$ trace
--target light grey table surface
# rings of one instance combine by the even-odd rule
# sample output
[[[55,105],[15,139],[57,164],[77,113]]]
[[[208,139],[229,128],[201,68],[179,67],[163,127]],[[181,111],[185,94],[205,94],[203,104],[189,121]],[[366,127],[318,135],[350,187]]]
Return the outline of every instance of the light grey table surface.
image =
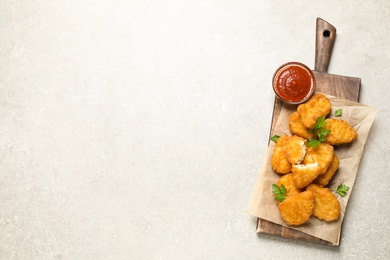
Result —
[[[389,152],[390,106],[389,82],[390,50],[390,0],[369,1],[149,1],[22,1],[0,0],[0,259],[387,259],[390,254]],[[256,219],[248,215],[247,208],[257,174],[266,151],[274,98],[270,82],[276,67],[288,61],[299,61],[314,67],[315,21],[319,16],[337,27],[337,37],[329,69],[330,73],[362,78],[360,102],[380,109],[369,136],[343,226],[340,248],[335,248],[256,234]]]

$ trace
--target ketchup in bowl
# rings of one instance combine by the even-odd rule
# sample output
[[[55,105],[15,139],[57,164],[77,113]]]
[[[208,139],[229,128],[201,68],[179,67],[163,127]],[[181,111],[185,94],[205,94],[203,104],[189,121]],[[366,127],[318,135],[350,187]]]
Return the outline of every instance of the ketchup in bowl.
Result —
[[[290,62],[285,64],[278,68],[274,75],[273,80],[273,88],[276,96],[284,102],[291,104],[299,104],[304,102],[308,100],[312,95],[314,91],[315,87],[315,79],[313,74],[311,70],[305,65],[301,63],[297,62]]]

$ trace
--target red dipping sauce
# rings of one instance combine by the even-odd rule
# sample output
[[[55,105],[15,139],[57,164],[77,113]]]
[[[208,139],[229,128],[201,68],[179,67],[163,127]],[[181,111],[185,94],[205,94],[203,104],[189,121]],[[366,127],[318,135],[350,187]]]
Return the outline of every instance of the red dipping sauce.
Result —
[[[278,68],[274,75],[273,80],[273,87],[274,91],[278,98],[287,103],[292,104],[299,104],[304,102],[308,100],[312,95],[314,91],[315,87],[315,80],[314,75],[310,69],[305,65],[301,63],[295,62],[290,62],[285,64]]]

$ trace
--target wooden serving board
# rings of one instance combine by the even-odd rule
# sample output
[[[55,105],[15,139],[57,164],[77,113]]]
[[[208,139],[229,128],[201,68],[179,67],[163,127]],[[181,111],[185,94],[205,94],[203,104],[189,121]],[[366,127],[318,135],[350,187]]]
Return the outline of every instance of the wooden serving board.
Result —
[[[317,18],[316,25],[316,41],[315,64],[315,69],[313,71],[316,81],[316,91],[358,102],[359,98],[361,82],[360,78],[342,76],[338,75],[328,74],[327,71],[331,56],[336,35],[336,28],[332,25],[320,18]],[[306,234],[302,232],[279,225],[262,219],[258,219],[257,233],[259,233],[291,238],[322,244],[338,246]],[[288,106],[275,97],[274,107],[270,133],[270,137],[274,135],[273,131],[282,108],[282,106]]]

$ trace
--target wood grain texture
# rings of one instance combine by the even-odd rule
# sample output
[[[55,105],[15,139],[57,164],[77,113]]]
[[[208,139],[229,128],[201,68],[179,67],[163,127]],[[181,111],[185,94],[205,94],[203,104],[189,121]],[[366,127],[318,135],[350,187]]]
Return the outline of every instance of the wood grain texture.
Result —
[[[316,57],[315,66],[318,70],[313,71],[316,81],[316,91],[358,102],[360,93],[361,79],[359,78],[328,74],[327,69],[329,64],[331,52],[329,48],[333,49],[333,43],[329,42],[327,37],[322,37],[322,39],[328,42],[323,44],[317,40],[323,34],[323,30],[330,30],[334,40],[335,38],[336,29],[331,25],[318,17],[317,22],[316,35],[317,39],[316,46]],[[296,239],[326,245],[339,246],[339,244],[333,244],[301,232],[261,219],[258,220],[257,232],[261,234],[266,234]],[[274,107],[272,121],[270,131],[270,137],[274,134],[273,131],[280,113],[283,106],[296,107],[299,105],[291,105],[285,104],[275,97]],[[323,47],[318,48],[319,45]]]
[[[336,28],[332,25],[321,18],[317,18],[316,23],[316,37],[315,60],[315,70],[321,72],[326,72],[328,68],[330,61],[333,48],[336,38]]]

